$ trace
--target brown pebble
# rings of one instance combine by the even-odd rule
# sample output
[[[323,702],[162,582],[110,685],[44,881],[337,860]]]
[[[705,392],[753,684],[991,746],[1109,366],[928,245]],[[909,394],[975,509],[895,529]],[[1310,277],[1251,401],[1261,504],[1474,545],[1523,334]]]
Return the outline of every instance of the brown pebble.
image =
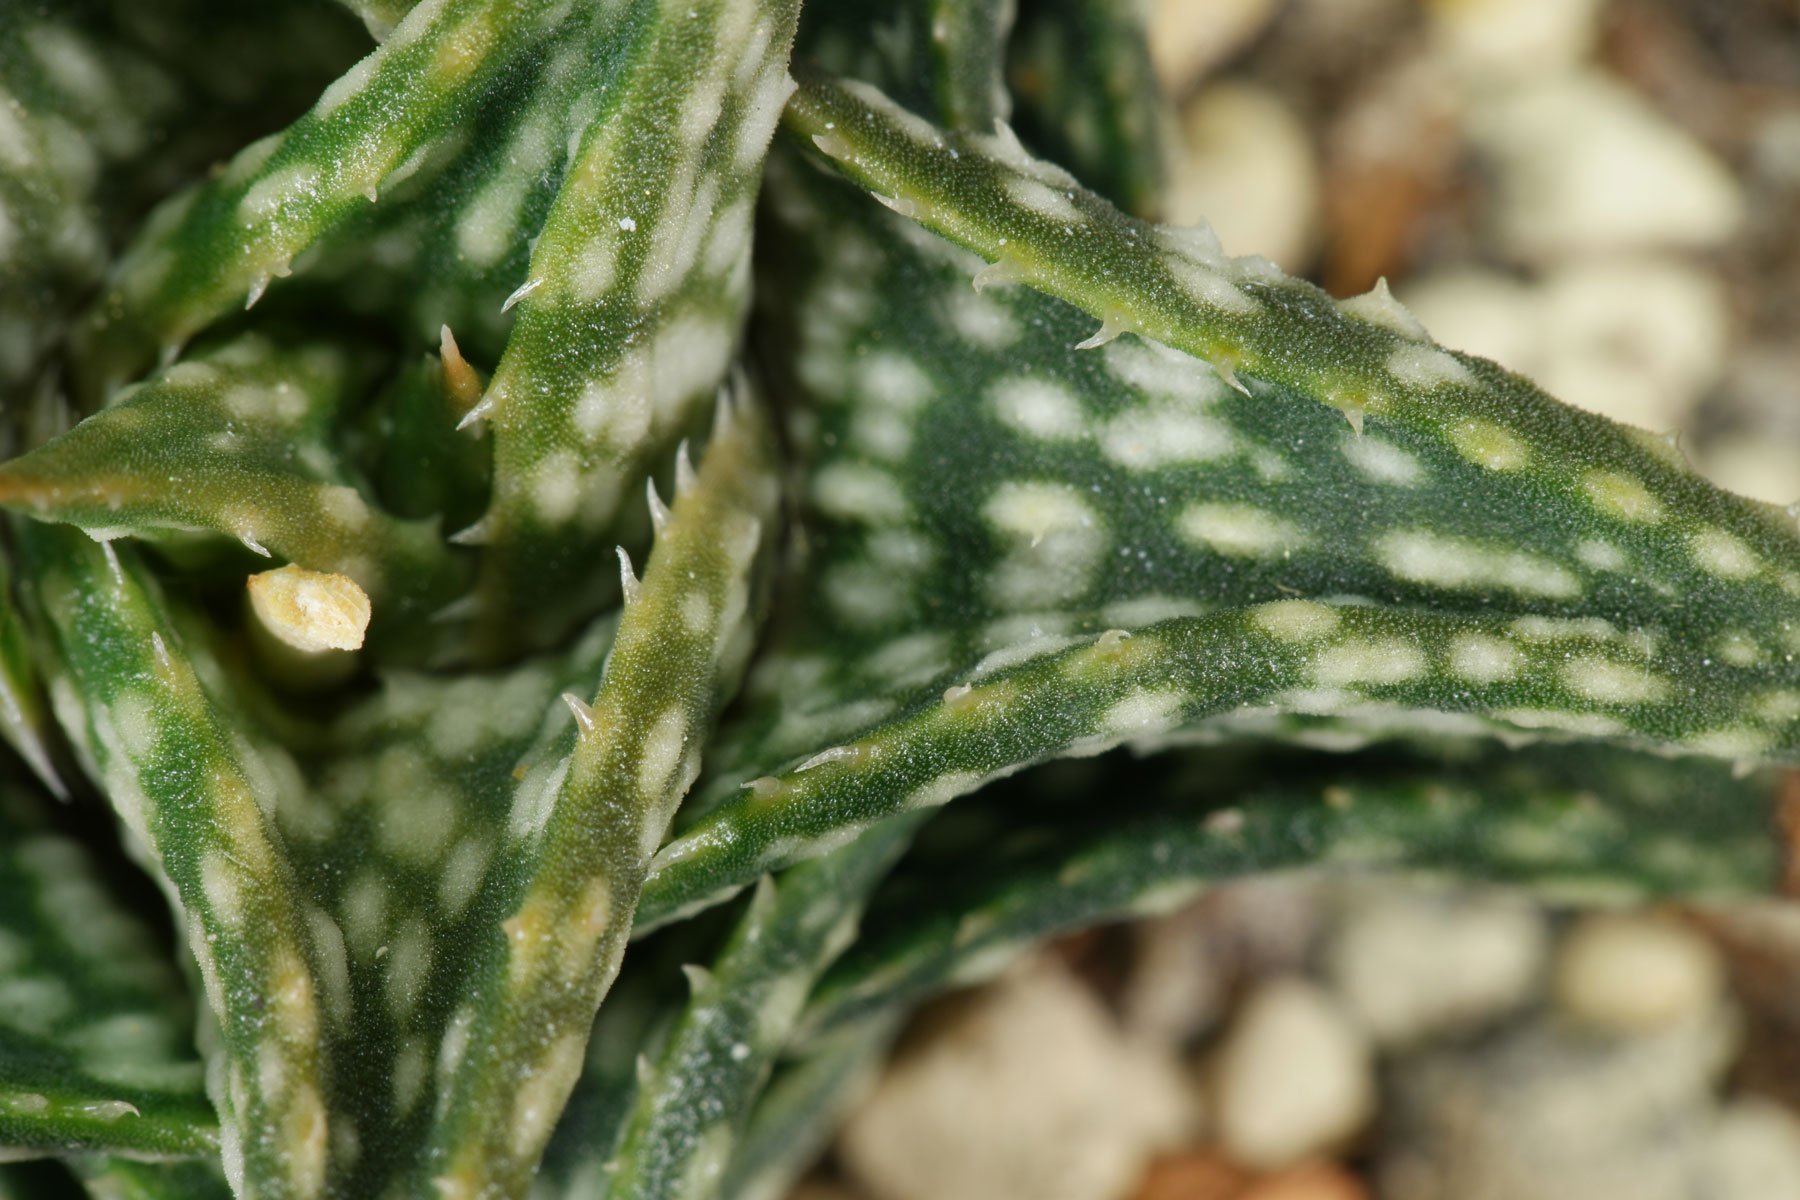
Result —
[[[1132,1194],[1131,1200],[1238,1200],[1252,1179],[1251,1175],[1217,1152],[1203,1149],[1162,1157],[1150,1165],[1137,1191]]]
[[[1231,1200],[1370,1200],[1370,1191],[1360,1179],[1340,1166],[1328,1163],[1314,1163],[1295,1167],[1262,1177]]]

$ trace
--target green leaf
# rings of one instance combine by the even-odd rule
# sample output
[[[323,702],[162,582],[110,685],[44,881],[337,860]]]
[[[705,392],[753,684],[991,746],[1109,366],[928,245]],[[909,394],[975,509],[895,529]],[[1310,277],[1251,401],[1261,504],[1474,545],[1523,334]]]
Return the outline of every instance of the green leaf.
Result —
[[[522,636],[547,644],[614,595],[602,552],[620,538],[614,524],[648,472],[704,414],[732,359],[747,301],[749,235],[761,163],[790,83],[785,68],[798,7],[796,0],[663,0],[635,4],[619,35],[628,56],[583,137],[531,253],[529,276],[516,293],[516,324],[484,397],[467,419],[487,421],[494,434],[494,495],[476,533],[484,550],[477,595],[480,637],[502,647]]]
[[[700,754],[716,714],[735,686],[750,650],[756,560],[777,498],[763,418],[755,409],[726,404],[698,471],[678,463],[676,502],[669,511],[653,500],[660,532],[641,584],[624,562],[626,606],[594,702],[568,698],[578,720],[548,755],[521,767],[522,776],[479,909],[491,923],[465,959],[467,983],[439,1061],[439,1103],[420,1191],[435,1187],[445,1198],[470,1197],[523,1186],[576,1080],[595,1010],[616,975],[649,860],[700,767]]]
[[[1030,762],[1203,727],[1213,736],[1256,730],[1359,741],[1425,724],[1509,736],[1601,737],[1724,756],[1792,755],[1800,738],[1800,601],[1791,591],[1800,543],[1768,508],[1719,492],[1640,449],[1624,430],[1540,398],[1535,409],[1562,437],[1559,475],[1542,443],[1538,468],[1494,470],[1427,429],[1371,416],[1360,435],[1327,405],[1249,375],[1238,392],[1193,357],[1132,334],[1090,351],[1072,347],[1087,326],[1079,313],[1033,290],[974,291],[970,257],[816,177],[785,169],[771,174],[771,233],[793,308],[766,335],[800,399],[789,433],[809,465],[808,559],[791,605],[679,836],[660,854],[638,921],[648,930],[896,811],[943,801]],[[1569,475],[1611,482],[1626,459],[1664,486],[1654,524],[1601,511],[1586,485],[1553,491]]]
[[[108,291],[88,315],[81,361],[88,395],[101,398],[161,355],[169,357],[190,338],[230,311],[254,303],[275,279],[290,272],[295,257],[429,159],[471,111],[486,84],[525,56],[568,9],[560,0],[446,0],[414,9],[385,42],[325,90],[311,110],[284,130],[244,147],[220,175],[162,204],[115,270]]]
[[[808,1003],[805,1037],[914,1004],[936,991],[981,981],[1042,939],[1098,924],[1168,911],[1235,876],[1300,867],[1446,875],[1526,886],[1551,897],[1583,902],[1765,894],[1779,873],[1768,829],[1775,789],[1769,773],[1739,779],[1730,768],[1702,759],[1672,760],[1600,747],[1486,750],[1453,765],[1369,757],[1299,759],[1262,753],[1241,764],[1189,751],[1136,766],[1112,760],[1052,813],[1044,814],[1046,794],[1061,790],[1053,779],[1027,777],[977,801],[982,813],[964,839],[981,848],[979,865],[942,866],[872,907],[868,935],[831,970]],[[1128,817],[1101,811],[1094,789],[1143,797]]]
[[[103,882],[104,869],[81,844],[54,829],[42,804],[15,781],[0,779],[0,1157],[27,1157],[85,1151],[156,1157],[218,1154],[218,1128],[202,1086],[202,1067],[193,1049],[191,1008],[171,963],[157,953],[158,935],[131,912],[129,900]]]
[[[1153,216],[1160,210],[1166,173],[1166,108],[1151,64],[1143,6],[1098,0],[1024,0],[1006,71],[1018,98],[1018,133],[1041,157],[1063,164],[1088,187],[1134,215]],[[969,123],[967,127],[986,133],[988,126]]]
[[[409,633],[454,597],[468,572],[429,520],[402,520],[375,507],[333,446],[334,427],[357,372],[343,353],[325,345],[286,346],[248,334],[173,366],[119,396],[116,403],[34,452],[0,465],[0,504],[41,519],[72,523],[101,538],[129,534],[168,541],[203,530],[241,543],[254,554],[288,560],[311,570],[347,574],[371,596],[378,640],[390,629]]]
[[[181,637],[156,586],[129,548],[96,543],[74,530],[27,522],[19,529],[23,557],[55,634],[73,711],[62,715],[141,853],[161,870],[186,914],[187,948],[197,961],[208,1001],[208,1091],[220,1116],[223,1163],[236,1188],[253,1187],[259,1195],[309,1197],[322,1192],[330,1153],[330,1116],[324,1104],[325,1030],[345,1016],[341,944],[329,922],[297,889],[271,814],[296,772],[284,754],[263,743],[207,687],[221,676],[202,645]]]
[[[46,704],[28,630],[15,591],[6,548],[0,545],[0,735],[59,800],[67,797],[69,791],[57,772],[52,750],[53,726]]]
[[[921,820],[917,815],[884,825],[839,850],[759,885],[730,941],[709,970],[689,967],[692,996],[659,1057],[646,1068],[618,1150],[604,1172],[606,1197],[642,1197],[703,1194],[716,1189],[756,1094],[760,1091],[816,976],[854,938],[862,901],[904,849]]]
[[[902,0],[872,18],[869,5],[850,0],[816,0],[804,10],[799,45],[802,56],[837,72],[877,82],[913,109],[936,115],[946,126],[986,131],[1010,115],[1012,100],[1005,87],[1004,60],[1017,6],[1015,0]]]
[[[730,1200],[780,1200],[826,1148],[845,1111],[874,1076],[899,1029],[898,1020],[882,1017],[840,1030],[778,1073],[760,1099],[727,1170],[721,1195]]]
[[[171,1164],[138,1162],[118,1159],[80,1159],[75,1162],[74,1169],[97,1200],[229,1200],[232,1193],[219,1165],[213,1161],[195,1161]]]

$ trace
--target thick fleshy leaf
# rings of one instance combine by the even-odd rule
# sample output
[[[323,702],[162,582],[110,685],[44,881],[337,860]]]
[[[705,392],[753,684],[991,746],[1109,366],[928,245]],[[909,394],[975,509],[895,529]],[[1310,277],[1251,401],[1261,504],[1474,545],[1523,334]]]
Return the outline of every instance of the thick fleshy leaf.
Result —
[[[1719,492],[1638,447],[1626,430],[1539,399],[1536,411],[1563,441],[1538,444],[1538,467],[1498,470],[1424,428],[1371,417],[1361,434],[1316,399],[1248,376],[1238,392],[1195,358],[1132,334],[1095,349],[1073,349],[1086,325],[1080,313],[1031,289],[975,292],[970,257],[810,174],[782,171],[770,181],[781,291],[797,303],[769,320],[803,404],[790,433],[810,462],[808,552],[795,616],[751,682],[753,701],[721,743],[687,829],[661,855],[639,919],[646,929],[894,811],[947,799],[1025,763],[1209,723],[1360,740],[1428,722],[1511,735],[1601,736],[1719,755],[1793,754],[1800,741],[1800,540],[1766,508]],[[1624,461],[1666,485],[1651,523],[1604,508]],[[1553,452],[1591,483],[1559,497],[1543,477]]]
[[[223,1163],[235,1186],[269,1196],[314,1197],[323,1193],[330,1150],[330,1116],[324,1104],[325,1027],[343,1021],[347,1004],[336,928],[298,890],[271,815],[297,773],[283,753],[254,739],[239,713],[208,692],[220,673],[202,645],[181,636],[157,587],[130,548],[95,543],[76,530],[25,522],[19,530],[23,563],[34,579],[40,605],[55,632],[61,666],[59,713],[142,854],[166,877],[186,917],[187,948],[197,961],[208,1004],[208,1092],[220,1116]]]
[[[158,954],[159,936],[131,911],[131,902],[103,882],[104,870],[81,844],[53,827],[38,799],[16,781],[0,778],[0,1158],[90,1151],[150,1157],[212,1156],[218,1153],[218,1127],[203,1087],[203,1068],[193,1048],[191,1007],[171,961]]]
[[[521,1191],[577,1078],[595,1010],[616,975],[649,861],[682,798],[699,772],[701,752],[719,709],[733,691],[750,650],[756,563],[777,500],[767,430],[758,410],[725,402],[698,471],[679,461],[673,509],[651,498],[659,535],[641,583],[624,562],[626,604],[594,701],[568,697],[577,721],[547,754],[520,766],[504,843],[496,848],[476,910],[487,923],[478,941],[465,946],[465,985],[438,1063],[438,1107],[419,1190],[456,1198]]]
[[[204,531],[241,542],[250,552],[353,578],[371,596],[381,637],[384,627],[408,632],[454,597],[468,570],[430,520],[401,520],[372,504],[334,448],[335,427],[347,392],[355,386],[356,369],[344,354],[328,346],[285,346],[248,334],[169,368],[119,396],[118,402],[32,453],[0,465],[0,504],[40,519],[74,523],[99,538],[129,534],[168,541]]]
[[[727,1170],[721,1194],[729,1200],[781,1200],[826,1147],[845,1111],[873,1078],[886,1051],[899,1030],[899,1022],[891,1017],[880,1017],[840,1030],[778,1073],[760,1099]]]
[[[660,1055],[644,1072],[618,1151],[603,1173],[605,1197],[647,1197],[715,1195],[755,1098],[785,1044],[814,978],[854,938],[862,901],[904,849],[924,814],[916,814],[881,826],[843,848],[760,884],[731,940],[710,969],[690,968],[691,998]]]
[[[1048,937],[1099,924],[1168,911],[1221,882],[1247,874],[1306,866],[1395,873],[1416,872],[1525,886],[1550,897],[1585,903],[1766,893],[1777,876],[1776,846],[1768,834],[1775,789],[1770,772],[1738,778],[1729,767],[1703,759],[1672,760],[1599,746],[1486,752],[1443,766],[1417,759],[1252,757],[1247,763],[1211,753],[1187,753],[1138,765],[1109,760],[1102,784],[1092,774],[1048,814],[1045,794],[1066,791],[1053,780],[1025,777],[979,803],[962,840],[981,847],[979,866],[940,866],[871,909],[868,935],[830,971],[809,1003],[804,1030],[808,1036],[989,977],[1026,948]],[[1089,788],[1142,797],[1133,814],[1120,820]]]
[[[80,365],[89,397],[99,399],[230,311],[255,302],[274,279],[290,272],[295,257],[406,176],[425,167],[470,113],[487,83],[526,56],[569,11],[568,0],[444,0],[415,8],[384,43],[328,87],[310,111],[286,129],[243,148],[222,173],[161,206],[117,267],[105,295],[88,315]]]
[[[620,538],[614,524],[648,472],[704,414],[732,359],[747,301],[749,235],[760,168],[781,105],[792,86],[785,68],[798,7],[796,0],[659,0],[635,5],[620,37],[625,66],[604,93],[531,252],[528,279],[518,288],[516,325],[481,403],[470,413],[494,431],[494,500],[477,529],[484,553],[477,593],[478,636],[500,648],[523,636],[549,643],[616,594],[602,553]]]

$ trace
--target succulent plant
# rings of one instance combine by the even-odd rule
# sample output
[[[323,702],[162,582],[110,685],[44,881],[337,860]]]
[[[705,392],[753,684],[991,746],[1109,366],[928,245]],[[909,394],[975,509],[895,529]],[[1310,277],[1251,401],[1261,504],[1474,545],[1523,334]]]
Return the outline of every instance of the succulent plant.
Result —
[[[910,1006],[1058,932],[1168,907],[1229,876],[1309,863],[1434,870],[1592,896],[1755,892],[1775,875],[1767,766],[1800,752],[1800,536],[1793,514],[1725,493],[1693,474],[1673,441],[1569,408],[1491,363],[1440,348],[1385,288],[1342,302],[1196,229],[1156,225],[1158,104],[1130,7],[1087,0],[816,0],[343,0],[141,0],[0,6],[0,571],[0,733],[0,1158],[0,1194],[154,1197],[776,1197]]]

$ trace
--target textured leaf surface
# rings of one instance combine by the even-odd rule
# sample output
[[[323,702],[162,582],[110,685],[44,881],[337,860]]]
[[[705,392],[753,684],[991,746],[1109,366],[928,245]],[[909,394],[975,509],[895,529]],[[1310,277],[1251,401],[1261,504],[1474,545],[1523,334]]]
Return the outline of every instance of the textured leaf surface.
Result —
[[[73,1168],[87,1186],[89,1195],[99,1200],[228,1200],[232,1193],[218,1164],[211,1161],[194,1161],[170,1164],[139,1162],[117,1159],[77,1160]]]
[[[828,1144],[840,1120],[865,1085],[871,1083],[885,1053],[900,1028],[897,1020],[877,1018],[842,1030],[784,1068],[762,1095],[727,1170],[721,1195],[731,1200],[780,1200]]]
[[[690,972],[692,996],[657,1060],[639,1081],[637,1101],[625,1124],[620,1148],[601,1175],[604,1196],[645,1198],[714,1193],[757,1093],[781,1051],[816,975],[854,938],[862,901],[905,848],[921,819],[917,816],[891,822],[827,856],[799,866],[759,886],[727,947],[708,970]]]
[[[172,964],[157,953],[158,938],[101,879],[101,869],[81,845],[52,827],[42,806],[22,784],[0,779],[0,1156],[13,1157],[92,1151],[163,1157],[218,1154],[217,1124],[202,1086],[202,1066],[193,1049],[191,1009]]]
[[[295,257],[412,171],[425,166],[432,150],[467,116],[483,85],[531,50],[539,37],[569,10],[565,0],[442,0],[416,7],[385,42],[324,92],[310,111],[286,129],[243,148],[219,176],[162,204],[116,269],[107,292],[87,317],[83,366],[91,396],[103,396],[231,310],[255,303],[274,278],[290,273]]]
[[[958,841],[963,851],[981,847],[979,867],[940,867],[895,890],[871,911],[868,935],[825,977],[809,1004],[804,1030],[811,1035],[986,978],[1042,939],[1104,922],[1169,911],[1219,882],[1251,873],[1313,865],[1362,871],[1419,872],[1515,884],[1576,902],[1629,902],[1661,897],[1751,895],[1766,892],[1778,873],[1774,845],[1767,835],[1775,788],[1769,772],[1737,779],[1730,768],[1703,759],[1671,760],[1605,748],[1568,747],[1485,753],[1447,766],[1407,758],[1307,759],[1183,754],[1138,765],[1108,761],[1103,783],[1090,771],[1065,801],[1047,806],[1046,796],[1071,790],[1052,779],[1026,777],[978,803]],[[1121,819],[1098,803],[1091,787],[1143,797],[1134,814]]]
[[[187,918],[187,947],[198,963],[213,1023],[202,1027],[220,1049],[209,1055],[208,1092],[220,1114],[223,1162],[240,1191],[248,1179],[261,1195],[302,1197],[322,1195],[329,1154],[329,1117],[323,1098],[325,1025],[343,1019],[345,999],[333,939],[321,936],[314,909],[297,889],[271,816],[280,789],[293,778],[293,766],[279,752],[253,741],[238,714],[210,696],[206,680],[219,678],[203,647],[179,635],[156,586],[130,549],[97,544],[74,530],[29,523],[20,529],[24,555],[57,636],[70,709],[63,716],[138,847],[169,881]]]
[[[334,427],[356,371],[344,355],[326,346],[289,347],[250,334],[166,369],[62,437],[0,467],[0,503],[42,519],[70,522],[101,538],[129,534],[165,538],[203,530],[238,541],[254,553],[352,577],[370,594],[381,623],[390,628],[409,628],[453,598],[467,566],[454,558],[431,520],[402,520],[373,505],[334,446]]]
[[[503,646],[520,636],[522,623],[535,640],[551,640],[611,596],[611,574],[598,566],[617,536],[614,522],[646,473],[702,418],[730,363],[747,303],[749,233],[762,160],[790,84],[785,67],[798,6],[793,0],[663,0],[634,4],[620,36],[630,47],[618,77],[604,92],[531,252],[529,277],[516,293],[517,322],[485,395],[470,417],[492,425],[495,467],[493,502],[472,538],[485,547],[477,598],[482,637]]]
[[[698,472],[680,463],[676,503],[666,514],[654,500],[660,532],[643,580],[625,579],[626,605],[593,703],[569,698],[578,720],[547,757],[526,766],[509,815],[507,844],[497,850],[480,908],[492,923],[467,960],[469,984],[446,1039],[425,1184],[452,1198],[521,1192],[580,1071],[594,1011],[616,975],[649,860],[699,769],[701,752],[718,710],[734,688],[750,651],[756,561],[777,498],[764,419],[756,409],[724,405]]]
[[[824,181],[785,170],[770,183],[783,293],[797,302],[769,320],[803,404],[790,432],[810,460],[807,579],[793,619],[752,681],[753,702],[723,741],[689,827],[661,854],[639,921],[646,929],[894,811],[943,801],[1028,762],[1207,725],[1357,740],[1425,724],[1502,734],[1618,738],[1721,755],[1792,754],[1800,743],[1800,598],[1791,593],[1800,543],[1769,509],[1719,492],[1641,449],[1625,430],[1538,398],[1531,408],[1562,440],[1537,446],[1539,468],[1493,469],[1427,427],[1370,418],[1361,434],[1317,399],[1246,375],[1238,392],[1192,356],[1131,334],[1094,349],[1072,348],[1088,325],[1079,312],[1032,289],[974,290],[977,261]],[[1618,482],[1607,454],[1667,484],[1650,523],[1605,508],[1606,489],[1555,490],[1544,476]]]

